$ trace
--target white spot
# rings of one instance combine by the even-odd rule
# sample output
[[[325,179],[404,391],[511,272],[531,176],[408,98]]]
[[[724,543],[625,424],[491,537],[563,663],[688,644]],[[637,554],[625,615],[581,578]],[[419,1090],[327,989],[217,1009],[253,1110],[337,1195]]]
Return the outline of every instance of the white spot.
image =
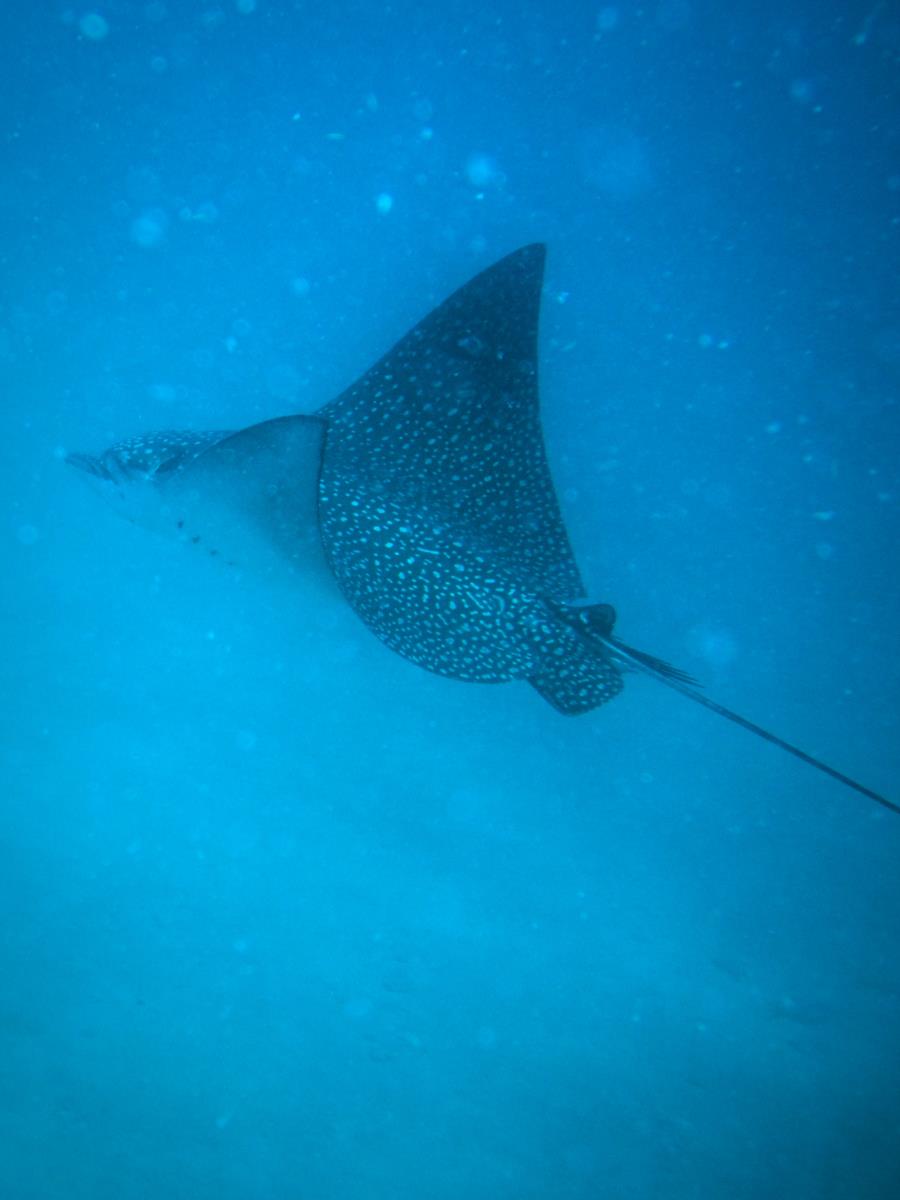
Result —
[[[89,40],[98,41],[103,40],[109,34],[109,24],[102,15],[92,12],[83,15],[79,21],[79,29],[82,35]]]
[[[257,5],[256,0],[235,0],[235,6],[237,11],[242,14],[251,14],[256,11]]]
[[[596,20],[596,28],[599,34],[611,32],[619,26],[619,11],[616,7],[610,6],[606,6],[598,12]]]
[[[290,286],[294,295],[301,298],[308,296],[311,288],[309,280],[301,276],[296,276],[291,281]]]
[[[394,199],[389,193],[383,192],[378,195],[375,200],[375,205],[379,214],[386,215],[392,211],[394,204]]]

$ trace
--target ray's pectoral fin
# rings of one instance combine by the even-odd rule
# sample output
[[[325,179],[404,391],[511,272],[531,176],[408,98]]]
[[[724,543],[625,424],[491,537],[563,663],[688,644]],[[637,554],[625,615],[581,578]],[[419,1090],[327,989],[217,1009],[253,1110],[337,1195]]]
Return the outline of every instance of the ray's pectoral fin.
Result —
[[[538,670],[529,677],[529,681],[542,697],[558,711],[566,715],[577,715],[588,712],[612,699],[621,692],[623,685],[621,674],[611,662],[598,656],[572,632],[571,639],[563,635],[560,644],[564,646],[564,652],[558,656],[546,656]]]
[[[262,539],[292,563],[305,566],[312,560],[323,560],[317,521],[317,487],[325,436],[325,422],[312,416],[290,416],[262,422],[222,439],[187,464],[157,471],[155,481],[167,518],[179,536],[211,554],[241,565],[247,537]]]
[[[552,635],[539,658],[538,669],[527,678],[544,699],[563,715],[578,715],[589,711],[614,698],[623,688],[622,674],[608,654],[598,651],[598,639],[609,638],[616,619],[615,608],[607,604],[572,606],[546,600],[546,606],[553,618]]]

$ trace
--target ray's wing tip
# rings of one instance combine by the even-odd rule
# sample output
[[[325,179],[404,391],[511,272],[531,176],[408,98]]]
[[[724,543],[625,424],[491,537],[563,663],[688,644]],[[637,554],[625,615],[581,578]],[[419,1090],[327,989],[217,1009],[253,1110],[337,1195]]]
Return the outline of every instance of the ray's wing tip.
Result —
[[[512,267],[518,267],[523,270],[538,271],[543,270],[547,254],[547,246],[545,242],[536,241],[522,245],[515,249],[510,251],[494,262],[487,270],[495,269],[503,266]]]
[[[547,245],[545,242],[535,241],[524,245],[510,255],[513,258],[519,258],[523,263],[527,263],[536,267],[543,266],[547,255]]]

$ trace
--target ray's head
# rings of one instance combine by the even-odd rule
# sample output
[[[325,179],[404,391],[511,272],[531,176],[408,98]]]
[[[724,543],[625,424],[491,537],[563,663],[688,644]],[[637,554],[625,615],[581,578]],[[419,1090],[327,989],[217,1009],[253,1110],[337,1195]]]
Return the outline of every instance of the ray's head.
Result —
[[[145,484],[152,480],[155,471],[152,463],[142,463],[131,455],[118,444],[96,455],[78,452],[68,453],[65,458],[66,465],[76,468],[90,487],[116,508],[124,508],[133,487]]]
[[[88,484],[119,511],[127,516],[136,495],[152,489],[154,484],[196,457],[226,434],[222,431],[196,433],[183,431],[162,431],[119,441],[98,454],[73,452],[66,455],[65,462],[77,470]]]

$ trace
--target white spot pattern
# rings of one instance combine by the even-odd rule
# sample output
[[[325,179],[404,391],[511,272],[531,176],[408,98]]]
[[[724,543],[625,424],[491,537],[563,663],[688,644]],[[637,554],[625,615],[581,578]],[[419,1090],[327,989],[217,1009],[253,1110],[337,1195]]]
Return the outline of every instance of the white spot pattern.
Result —
[[[566,713],[584,712],[614,697],[622,688],[621,676],[610,656],[581,626],[607,622],[597,607],[589,618],[564,604],[583,595],[582,583],[561,517],[545,454],[539,415],[537,372],[537,327],[545,249],[535,244],[513,253],[476,277],[426,317],[359,381],[318,413],[326,428],[319,484],[319,528],[329,564],[348,602],[381,640],[395,651],[431,671],[462,680],[496,682],[526,677],[555,708]],[[117,484],[162,481],[229,436],[229,431],[165,431],[118,442],[99,457],[70,455],[72,464]]]
[[[537,327],[544,254],[542,246],[528,246],[481,273],[425,318],[359,381],[320,411],[329,424],[320,483],[320,528],[331,566],[348,601],[386,645],[427,669],[459,679],[492,682],[531,677],[542,694],[564,711],[584,711],[615,695],[622,685],[617,669],[560,619],[546,601],[571,600],[584,592],[561,516],[546,459],[540,423],[537,374]]]

